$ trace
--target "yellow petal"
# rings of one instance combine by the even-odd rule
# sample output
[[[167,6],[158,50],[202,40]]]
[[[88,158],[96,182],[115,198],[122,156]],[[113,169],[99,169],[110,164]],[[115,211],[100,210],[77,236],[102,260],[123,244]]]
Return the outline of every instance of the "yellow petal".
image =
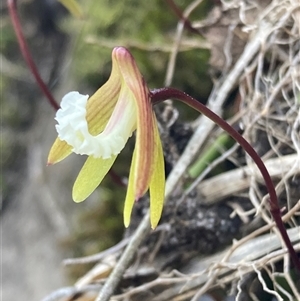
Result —
[[[97,135],[102,132],[106,125],[110,117],[117,102],[119,95],[121,87],[120,73],[117,64],[114,59],[112,62],[112,69],[110,77],[107,82],[96,91],[89,99],[87,103],[86,110],[86,117],[89,128],[89,132],[93,135]]]
[[[155,151],[154,153],[154,122],[152,106],[150,98],[150,93],[138,68],[132,56],[128,50],[122,47],[116,47],[113,51],[112,59],[118,64],[120,74],[123,81],[123,85],[126,85],[134,96],[134,100],[136,105],[137,119],[136,146],[135,145],[136,153],[136,160],[134,175],[135,199],[140,198],[148,190],[151,177],[153,172]]]
[[[151,225],[152,229],[155,229],[161,217],[163,207],[165,191],[165,175],[164,158],[162,146],[157,127],[156,128],[156,132],[155,137],[157,156],[155,164],[154,172],[153,172],[150,184],[150,217]]]
[[[72,147],[68,145],[65,141],[62,141],[58,138],[57,138],[51,148],[48,157],[48,163],[46,164],[51,165],[57,163],[64,159],[69,155],[72,153]]]
[[[135,188],[134,184],[136,159],[136,150],[134,150],[133,154],[132,159],[129,176],[128,184],[125,201],[124,206],[123,216],[124,220],[124,224],[126,228],[129,226],[131,217],[132,210],[135,200]]]
[[[68,9],[71,14],[78,18],[81,18],[83,15],[82,10],[80,6],[77,2],[78,1],[72,0],[57,0]]]
[[[95,158],[90,155],[86,161],[81,170],[74,184],[73,189],[72,195],[75,202],[80,202],[85,200],[98,186],[110,169],[115,160],[117,156],[113,156],[109,159]]]

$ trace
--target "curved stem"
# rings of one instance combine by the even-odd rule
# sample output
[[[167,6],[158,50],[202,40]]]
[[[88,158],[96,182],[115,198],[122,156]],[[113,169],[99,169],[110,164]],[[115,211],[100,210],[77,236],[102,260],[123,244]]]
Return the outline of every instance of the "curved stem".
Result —
[[[249,143],[231,126],[224,120],[194,98],[179,90],[172,88],[161,88],[163,89],[151,90],[151,97],[153,104],[158,103],[167,99],[174,98],[181,101],[204,115],[213,121],[231,136],[248,154],[253,160],[262,174],[269,194],[269,198],[270,212],[279,230],[296,268],[300,271],[300,261],[291,243],[281,217],[281,213],[275,189],[271,178],[268,171],[260,157]]]
[[[49,90],[47,86],[42,79],[34,62],[31,56],[29,49],[22,32],[21,26],[17,12],[17,6],[16,4],[17,0],[9,0],[7,1],[9,13],[13,24],[14,30],[16,34],[18,42],[22,55],[26,62],[38,85],[48,100],[50,104],[55,110],[59,110],[59,106],[55,100],[52,94]]]

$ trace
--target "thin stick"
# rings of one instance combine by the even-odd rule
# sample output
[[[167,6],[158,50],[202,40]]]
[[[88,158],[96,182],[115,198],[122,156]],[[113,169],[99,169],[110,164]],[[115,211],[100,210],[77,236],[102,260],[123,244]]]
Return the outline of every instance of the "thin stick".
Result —
[[[67,266],[68,265],[74,265],[91,263],[96,262],[101,260],[106,256],[113,253],[118,252],[126,246],[129,241],[130,241],[131,237],[129,237],[122,240],[122,241],[112,247],[107,249],[104,251],[97,254],[92,255],[84,257],[77,258],[73,258],[67,259],[63,261],[63,264]]]
[[[71,287],[67,287],[61,288],[53,292],[49,295],[42,299],[42,301],[56,301],[61,300],[64,296],[65,298],[67,297],[71,298],[73,296],[77,294],[82,294],[86,292],[96,291],[100,289],[98,288],[101,287],[101,284],[91,284],[81,288]]]
[[[179,16],[181,20],[178,24],[177,27],[174,41],[174,45],[171,52],[169,59],[166,73],[165,84],[164,86],[170,86],[171,84],[174,73],[175,68],[176,60],[178,53],[182,38],[183,31],[186,25],[186,21],[189,16],[203,0],[197,0],[193,2],[187,7],[183,13],[177,8],[173,0],[167,1],[167,2],[172,9],[174,10],[178,9],[179,11]]]
[[[149,211],[143,219],[129,243],[127,247],[116,265],[114,269],[105,283],[96,300],[94,301],[108,301],[113,294],[121,279],[126,270],[130,264],[135,254],[135,253],[139,246],[150,231],[150,216]]]
[[[263,176],[269,195],[269,199],[270,211],[284,241],[286,246],[289,251],[292,260],[296,268],[300,271],[300,262],[289,238],[281,217],[281,213],[275,189],[271,178],[268,171],[260,157],[249,143],[231,126],[224,120],[213,112],[208,108],[189,95],[179,90],[172,88],[163,88],[151,91],[151,97],[154,105],[166,99],[174,98],[179,100],[201,113],[207,117],[229,134],[248,154],[253,160]]]
[[[22,31],[21,26],[17,12],[17,6],[16,4],[17,0],[8,0],[7,3],[10,16],[17,38],[18,42],[22,55],[26,62],[37,83],[41,90],[48,100],[50,104],[55,110],[59,110],[59,106],[47,86],[42,79],[36,66],[33,60],[29,49],[23,34]]]

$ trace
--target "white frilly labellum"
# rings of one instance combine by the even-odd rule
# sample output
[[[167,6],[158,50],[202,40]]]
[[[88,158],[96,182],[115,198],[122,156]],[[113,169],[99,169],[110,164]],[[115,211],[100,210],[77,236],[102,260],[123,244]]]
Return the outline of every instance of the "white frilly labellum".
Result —
[[[109,158],[113,155],[118,155],[124,147],[128,139],[132,135],[135,119],[134,113],[136,109],[131,107],[134,112],[130,112],[127,107],[125,111],[131,115],[126,118],[121,118],[120,122],[114,122],[117,124],[114,128],[107,131],[105,130],[97,136],[94,136],[89,133],[88,126],[86,119],[86,106],[89,95],[82,95],[78,92],[74,91],[65,95],[62,100],[61,107],[57,112],[55,119],[58,123],[56,127],[59,139],[67,142],[71,146],[73,147],[72,152],[82,155],[91,155],[97,158],[101,157],[105,159]]]

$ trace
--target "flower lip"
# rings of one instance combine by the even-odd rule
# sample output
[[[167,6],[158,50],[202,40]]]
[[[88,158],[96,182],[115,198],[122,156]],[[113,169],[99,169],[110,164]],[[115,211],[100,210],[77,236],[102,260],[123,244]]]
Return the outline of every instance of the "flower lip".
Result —
[[[58,123],[56,126],[58,136],[62,141],[66,141],[69,145],[73,147],[72,152],[83,155],[91,155],[97,158],[101,157],[104,159],[109,158],[113,155],[117,155],[123,149],[135,126],[135,121],[134,114],[135,108],[130,101],[126,104],[126,91],[121,91],[120,96],[118,110],[114,111],[112,116],[103,132],[96,136],[94,136],[89,133],[88,126],[86,119],[86,106],[88,98],[88,95],[83,95],[73,91],[64,96],[61,105],[61,109],[58,110],[55,118]]]

